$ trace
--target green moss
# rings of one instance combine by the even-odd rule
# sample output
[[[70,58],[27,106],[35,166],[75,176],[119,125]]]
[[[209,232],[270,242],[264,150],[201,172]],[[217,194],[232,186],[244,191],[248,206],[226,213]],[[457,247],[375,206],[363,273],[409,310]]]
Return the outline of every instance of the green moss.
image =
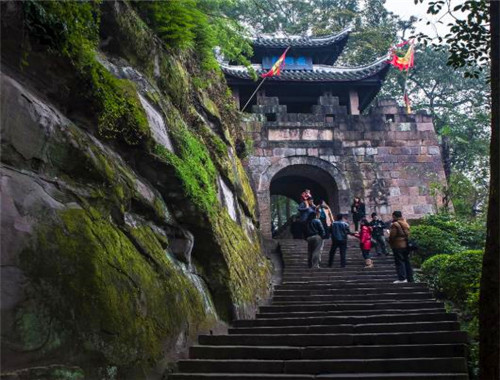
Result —
[[[119,365],[136,365],[161,358],[166,339],[175,339],[182,328],[195,329],[206,317],[202,299],[194,285],[168,260],[160,242],[150,228],[146,226],[129,231],[134,243],[104,216],[97,218],[81,209],[71,209],[62,212],[58,223],[40,228],[38,236],[39,246],[34,250],[23,255],[22,262],[24,268],[39,286],[41,299],[53,316],[70,330],[86,350],[100,353],[107,362]],[[140,247],[141,253],[135,247]]]
[[[196,206],[209,215],[213,215],[219,206],[217,195],[217,183],[216,185],[217,172],[206,145],[194,134],[190,131],[182,120],[178,115],[172,115],[169,124],[171,136],[175,146],[177,154],[172,153],[159,144],[155,147],[155,153],[173,166],[179,179],[182,181],[186,194]]]
[[[77,96],[81,96],[91,105],[97,116],[98,130],[101,136],[111,139],[119,139],[134,146],[149,136],[149,129],[145,113],[140,104],[134,84],[130,81],[118,79],[108,72],[106,68],[97,61],[95,55],[98,42],[100,10],[98,1],[73,2],[67,1],[36,1],[30,0],[23,3],[25,18],[25,24],[31,39],[48,47],[49,52],[65,58],[74,68],[79,80],[78,92]]]
[[[270,268],[269,264],[263,257],[257,235],[247,236],[242,227],[233,221],[225,211],[221,211],[212,221],[212,228],[216,239],[220,246],[229,270],[229,278],[225,279],[231,292],[233,302],[240,307],[255,303],[257,299],[265,299],[268,294],[268,290],[270,275]]]
[[[255,195],[251,186],[247,175],[240,160],[235,158],[239,182],[239,187],[241,190],[238,194],[240,199],[247,207],[251,217],[256,221],[256,200]]]

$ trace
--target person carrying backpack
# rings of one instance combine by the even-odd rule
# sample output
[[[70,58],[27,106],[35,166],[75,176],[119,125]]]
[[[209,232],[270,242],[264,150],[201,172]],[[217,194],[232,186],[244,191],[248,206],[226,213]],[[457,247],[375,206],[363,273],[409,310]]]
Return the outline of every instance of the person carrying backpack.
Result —
[[[309,214],[305,230],[305,238],[308,243],[308,268],[319,268],[320,260],[321,250],[323,243],[323,237],[325,233],[324,229],[319,219],[318,220],[315,213]]]

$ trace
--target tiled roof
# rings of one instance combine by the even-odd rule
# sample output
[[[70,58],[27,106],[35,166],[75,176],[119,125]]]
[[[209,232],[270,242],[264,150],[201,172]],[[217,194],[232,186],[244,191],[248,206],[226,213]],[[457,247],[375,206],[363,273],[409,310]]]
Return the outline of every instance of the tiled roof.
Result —
[[[368,65],[348,68],[346,67],[337,67],[325,65],[313,65],[313,70],[282,70],[280,76],[269,77],[268,80],[275,81],[326,82],[337,82],[356,81],[368,78],[375,75],[380,72],[389,65],[388,60],[388,56],[385,56]],[[228,76],[241,79],[251,80],[252,78],[245,66],[239,66],[222,63],[221,66],[222,71]],[[251,65],[258,75],[265,72],[260,64]]]
[[[254,47],[275,48],[285,48],[289,47],[296,48],[312,48],[332,45],[348,37],[352,28],[350,26],[338,33],[326,36],[318,37],[296,36],[296,35],[284,37],[262,36],[252,39]]]

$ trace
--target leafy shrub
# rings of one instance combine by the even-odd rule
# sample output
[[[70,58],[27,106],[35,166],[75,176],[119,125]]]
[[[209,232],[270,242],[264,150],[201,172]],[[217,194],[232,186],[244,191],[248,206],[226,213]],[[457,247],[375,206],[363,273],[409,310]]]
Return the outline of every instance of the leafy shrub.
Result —
[[[476,220],[457,217],[455,215],[447,213],[437,213],[439,214],[429,215],[424,219],[422,224],[434,226],[455,236],[460,244],[469,249],[483,249],[486,236],[486,228],[483,221],[479,219]]]
[[[423,277],[433,289],[441,293],[458,307],[463,310],[474,309],[474,303],[469,297],[473,294],[478,292],[482,265],[483,252],[476,250],[469,250],[451,255],[437,255],[424,262],[421,268]]]
[[[252,56],[252,49],[248,39],[244,37],[244,29],[236,20],[226,17],[225,13],[232,4],[230,0],[185,0],[181,1],[133,1],[132,3],[146,23],[152,27],[168,48],[179,49],[192,49],[198,56],[202,64],[202,68],[206,70],[218,69],[219,66],[215,58],[214,50],[218,45],[225,58],[239,62],[248,66],[250,62],[245,56]]]
[[[424,259],[437,254],[451,254],[457,252],[463,251],[464,249],[455,235],[449,232],[432,225],[427,225],[418,225],[412,228],[411,229],[411,237],[417,241],[419,246],[418,255]]]
[[[451,255],[437,255],[430,258],[422,264],[419,279],[427,282],[431,289],[436,293],[437,297],[451,302],[452,306],[458,313],[462,329],[468,332],[469,336],[472,340],[469,346],[469,371],[473,379],[477,376],[478,360],[478,350],[479,328],[478,318],[479,312],[479,294],[483,252],[479,250],[469,250]]]

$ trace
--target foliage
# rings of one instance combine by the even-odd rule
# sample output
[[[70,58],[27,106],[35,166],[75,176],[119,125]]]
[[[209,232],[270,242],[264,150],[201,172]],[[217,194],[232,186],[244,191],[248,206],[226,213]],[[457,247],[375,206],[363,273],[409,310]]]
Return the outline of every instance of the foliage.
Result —
[[[442,212],[434,215],[430,215],[423,219],[416,225],[411,228],[411,236],[418,242],[419,248],[414,259],[418,263],[426,260],[435,255],[444,254],[450,255],[467,250],[480,250],[484,249],[485,235],[485,227],[484,223],[481,219],[465,218],[458,217],[452,214]]]
[[[449,195],[445,201],[459,202],[461,198],[470,205],[469,214],[475,209],[481,208],[486,202],[489,174],[488,166],[490,133],[489,128],[490,104],[486,101],[491,93],[484,73],[477,78],[463,78],[465,69],[454,69],[446,64],[447,56],[445,51],[427,47],[417,49],[415,59],[416,64],[409,74],[407,86],[413,109],[417,111],[425,111],[432,115],[436,131],[441,141],[441,149],[445,170],[451,188],[441,189]],[[405,74],[392,69],[379,95],[400,98],[405,81]],[[463,198],[465,191],[467,200]]]
[[[245,36],[243,27],[234,20],[227,17],[224,12],[233,5],[233,0],[193,0],[175,1],[166,0],[162,1],[136,1],[132,3],[144,19],[160,37],[168,48],[184,50],[191,49],[197,54],[205,70],[218,70],[218,64],[213,50],[218,46],[221,53],[227,58],[248,65],[250,61],[244,56],[252,54],[251,46]]]
[[[429,259],[421,266],[420,279],[428,284],[438,297],[450,302],[454,309],[458,311],[460,321],[462,325],[462,329],[466,330],[472,340],[469,346],[469,366],[471,377],[476,379],[478,368],[478,350],[479,328],[478,318],[479,314],[479,294],[481,273],[483,258],[483,251],[479,250],[469,250],[451,255],[437,255]]]
[[[283,34],[324,35],[337,32],[349,26],[354,26],[354,31],[349,40],[345,51],[341,57],[342,63],[359,64],[365,64],[385,54],[392,43],[397,30],[400,26],[396,17],[385,9],[384,1],[378,0],[327,0],[313,1],[291,0],[278,0],[271,2],[264,0],[241,0],[231,9],[228,15],[243,24],[248,25],[254,34],[279,32]]]
[[[449,255],[437,255],[424,262],[421,268],[422,274],[422,278],[430,285],[432,289],[443,295],[461,309],[465,310],[471,306],[474,311],[473,299],[469,299],[470,294],[478,292],[481,270],[483,251],[479,250],[469,250]]]
[[[466,0],[452,8],[452,0],[442,0],[432,1],[428,0],[428,6],[427,13],[440,16],[449,15],[453,18],[453,22],[448,23],[449,31],[443,38],[439,36],[435,39],[421,33],[416,37],[426,45],[431,44],[436,48],[448,50],[449,55],[447,63],[455,69],[465,67],[464,77],[478,77],[485,68],[490,56],[490,37],[488,25],[489,23],[489,8],[488,1],[484,0]],[[415,4],[422,3],[425,0],[414,0]],[[468,15],[464,18],[460,18],[459,13]],[[443,40],[447,45],[442,45]]]
[[[459,243],[458,239],[452,234],[432,225],[417,225],[411,229],[411,235],[418,243],[419,249],[417,254],[425,260],[428,257],[438,254],[449,254],[463,250]]]
[[[96,114],[99,134],[103,137],[112,139],[119,138],[132,145],[139,143],[148,135],[149,129],[146,116],[141,106],[132,82],[117,79],[112,75],[96,60],[95,51],[97,47],[99,31],[99,1],[72,2],[62,1],[45,2],[29,0],[23,3],[25,23],[30,39],[47,47],[50,52],[67,59],[76,70],[81,86],[79,90],[94,109]]]
[[[473,219],[471,218],[467,219],[458,217],[452,214],[442,212],[437,214],[427,216],[425,219],[425,224],[434,226],[445,232],[452,234],[459,243],[461,245],[468,249],[478,250],[484,248],[485,234],[485,228],[484,221],[480,219]]]

